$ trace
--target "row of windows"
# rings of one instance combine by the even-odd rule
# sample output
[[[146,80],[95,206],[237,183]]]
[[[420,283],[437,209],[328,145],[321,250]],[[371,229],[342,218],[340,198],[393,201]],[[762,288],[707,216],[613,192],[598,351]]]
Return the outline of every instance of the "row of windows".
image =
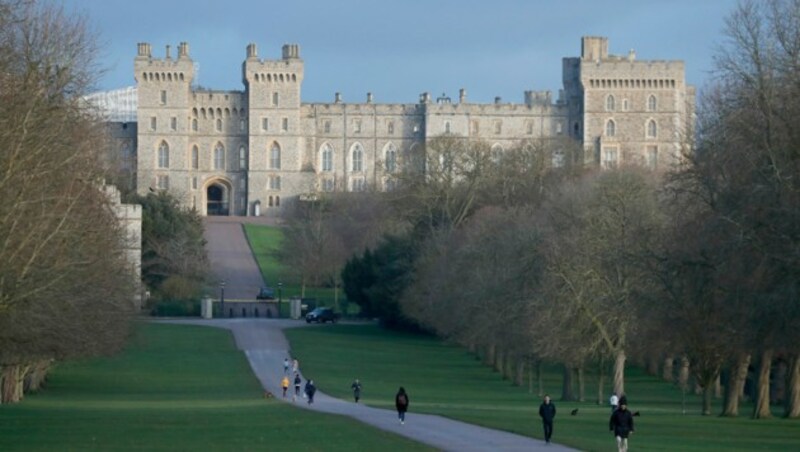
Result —
[[[362,133],[362,119],[352,119],[353,133],[357,134]],[[503,124],[501,120],[495,120],[493,123],[494,134],[498,135],[502,134]],[[477,134],[480,132],[480,122],[474,119],[471,123],[471,134]],[[395,132],[395,125],[393,121],[386,122],[386,130],[388,135],[393,135]],[[323,120],[323,133],[327,134],[331,133],[331,120]],[[526,133],[530,135],[534,134],[534,124],[532,120],[525,123]],[[452,126],[450,121],[444,121],[444,133],[452,133]],[[557,133],[561,134],[563,128],[561,122],[556,122]],[[267,122],[265,117],[263,129],[267,131]],[[419,126],[414,126],[414,132],[419,132]]]
[[[223,109],[219,107],[215,109],[202,107],[198,110],[196,107],[192,109],[192,116],[195,117],[202,116],[203,119],[207,119],[209,116],[212,120],[216,117],[223,118],[229,118],[231,115],[245,117],[246,113],[244,109],[240,109],[234,108],[233,109],[227,108]]]
[[[589,83],[591,88],[675,88],[676,82],[674,79],[590,79]]]
[[[353,133],[358,134],[363,133],[363,121],[360,119],[352,119],[352,129]],[[394,135],[395,131],[395,125],[394,121],[388,121],[386,124],[386,131],[388,135]],[[327,119],[323,121],[323,133],[327,134],[331,134],[331,120]],[[416,126],[414,128],[414,132],[418,132],[420,127]]]
[[[645,136],[648,138],[657,138],[658,134],[658,127],[656,121],[651,119],[646,122],[645,129]],[[605,128],[605,136],[610,137],[616,137],[616,123],[613,119],[609,119],[606,123]]]
[[[143,72],[142,77],[144,81],[179,81],[183,82],[185,78],[183,72]]]
[[[218,170],[226,170],[226,165],[225,146],[221,143],[217,143],[214,147],[212,155],[212,161],[213,169]],[[170,168],[170,148],[166,141],[162,141],[159,145],[157,156],[157,167],[160,169],[166,169]],[[270,168],[275,169],[280,169],[281,155],[280,147],[277,143],[273,143],[270,152]],[[240,146],[238,157],[238,169],[243,170],[247,169],[247,151],[245,146]],[[191,147],[190,160],[191,169],[199,169],[199,149],[197,145]]]
[[[296,74],[292,74],[278,73],[279,74],[271,73],[255,73],[254,77],[257,82],[296,82],[297,80]]]
[[[329,143],[324,143],[320,150],[320,167],[322,172],[330,172],[334,171],[334,147]],[[350,155],[350,168],[352,172],[364,172],[364,151],[363,147],[359,142],[351,146]],[[384,147],[384,159],[385,170],[390,173],[395,172],[397,168],[397,150],[394,144],[390,143]]]
[[[172,131],[177,131],[178,127],[178,121],[177,117],[170,117],[169,129]],[[158,131],[158,118],[154,116],[150,118],[150,131]],[[222,133],[224,124],[222,118],[215,120],[215,130]],[[198,131],[198,118],[191,118],[191,128],[194,132]],[[239,119],[239,130],[243,132],[246,131],[246,119]],[[288,130],[288,118],[286,118],[286,125]]]
[[[281,118],[280,129],[283,132],[288,132],[289,128],[289,119],[285,117]],[[262,131],[270,131],[270,123],[269,118],[262,118],[261,125]]]
[[[616,111],[617,107],[615,97],[612,95],[607,95],[605,105],[605,110],[611,112]],[[657,99],[655,95],[649,95],[646,106],[646,110],[650,112],[655,112],[657,109]],[[622,111],[629,111],[629,103],[628,99],[623,99],[622,104]]]
[[[657,146],[647,146],[645,150],[643,158],[637,154],[629,157],[625,163],[644,166],[652,170],[658,169],[658,165],[659,155]],[[603,148],[602,153],[601,164],[604,169],[617,169],[620,165],[620,157],[619,148],[615,146],[607,146]]]

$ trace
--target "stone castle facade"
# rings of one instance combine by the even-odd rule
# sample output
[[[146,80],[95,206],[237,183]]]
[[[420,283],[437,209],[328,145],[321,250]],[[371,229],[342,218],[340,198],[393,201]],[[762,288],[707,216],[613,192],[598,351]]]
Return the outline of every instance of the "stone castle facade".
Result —
[[[138,99],[136,124],[123,124],[112,132],[125,153],[135,156],[135,164],[129,164],[138,191],[170,190],[187,206],[197,208],[203,215],[278,215],[285,207],[308,193],[392,189],[392,174],[401,168],[404,156],[434,137],[450,134],[487,142],[495,152],[512,149],[526,140],[554,138],[571,139],[583,149],[584,163],[609,168],[630,164],[659,169],[675,164],[694,113],[694,88],[686,84],[683,61],[638,61],[632,51],[626,56],[609,55],[607,37],[583,37],[581,56],[563,58],[563,89],[555,100],[549,91],[525,91],[523,103],[503,103],[498,97],[493,104],[470,103],[462,89],[456,102],[443,96],[435,100],[424,92],[416,104],[379,104],[368,93],[365,103],[345,103],[337,92],[333,103],[302,103],[301,92],[305,69],[298,45],[283,45],[281,59],[259,59],[255,43],[248,45],[242,67],[243,91],[216,91],[193,87],[195,67],[186,43],[179,44],[176,57],[172,57],[168,46],[165,58],[153,58],[150,44],[140,42],[134,64]]]

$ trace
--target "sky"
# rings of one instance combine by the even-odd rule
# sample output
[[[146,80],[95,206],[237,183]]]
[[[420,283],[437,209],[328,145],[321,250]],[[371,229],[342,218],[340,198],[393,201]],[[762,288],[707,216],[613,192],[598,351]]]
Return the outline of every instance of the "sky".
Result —
[[[466,88],[469,101],[489,103],[498,95],[506,102],[522,103],[524,90],[552,90],[555,97],[561,87],[562,57],[579,56],[581,36],[608,36],[610,54],[625,55],[634,48],[638,59],[685,60],[687,82],[701,89],[713,79],[713,55],[724,42],[724,21],[736,6],[736,0],[280,0],[134,0],[49,0],[71,12],[85,15],[99,39],[98,64],[105,70],[98,81],[97,90],[110,90],[134,85],[133,64],[138,42],[150,42],[154,57],[164,58],[166,45],[171,45],[174,58],[179,41],[189,42],[191,58],[200,65],[196,83],[210,89],[242,90],[241,69],[248,43],[257,43],[259,59],[280,59],[283,43],[298,43],[306,71],[301,95],[304,102],[333,102],[335,92],[341,92],[345,102],[365,102],[367,92],[372,92],[377,103],[417,103],[420,93],[429,92],[435,98],[444,93],[456,100],[459,88]]]

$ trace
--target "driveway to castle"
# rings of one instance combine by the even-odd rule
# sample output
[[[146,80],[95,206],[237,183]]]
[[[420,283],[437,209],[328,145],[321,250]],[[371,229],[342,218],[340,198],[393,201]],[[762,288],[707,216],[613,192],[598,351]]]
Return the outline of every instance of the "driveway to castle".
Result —
[[[446,451],[566,451],[571,449],[555,444],[546,445],[543,441],[514,434],[473,425],[433,415],[417,414],[412,411],[407,414],[405,425],[399,425],[395,411],[375,408],[338,399],[317,391],[314,405],[309,405],[301,399],[295,404],[298,408],[348,416],[367,424],[392,432]],[[274,394],[281,394],[280,381],[283,375],[283,359],[290,356],[289,345],[282,330],[288,327],[295,327],[306,324],[293,320],[235,318],[231,319],[197,320],[170,320],[169,323],[201,325],[228,329],[232,331],[238,348],[245,353],[254,372],[260,381],[264,389]],[[537,416],[531,419],[531,429],[542,427]],[[316,380],[317,387],[324,388],[326,382]],[[286,403],[292,403],[288,397]]]
[[[247,218],[239,217],[205,217],[205,237],[207,243],[206,247],[212,272],[217,281],[225,281],[225,299],[230,300],[254,300],[260,288],[264,284],[261,273],[253,255],[246,237],[243,231],[243,224]],[[217,292],[213,297],[217,297],[221,294]]]

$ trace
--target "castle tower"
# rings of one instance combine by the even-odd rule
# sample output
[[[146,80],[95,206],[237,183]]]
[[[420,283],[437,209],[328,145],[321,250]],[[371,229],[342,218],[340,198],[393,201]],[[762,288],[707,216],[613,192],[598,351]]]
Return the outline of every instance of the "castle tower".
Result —
[[[145,194],[151,189],[171,189],[176,193],[181,193],[174,188],[183,188],[188,186],[185,173],[174,170],[187,168],[187,132],[190,126],[189,109],[191,86],[194,76],[194,65],[189,56],[189,45],[183,41],[177,48],[177,56],[173,57],[170,46],[166,46],[164,58],[153,57],[150,43],[139,43],[137,54],[134,61],[134,77],[137,83],[138,107],[137,158],[137,192]]]
[[[301,88],[304,75],[304,64],[300,56],[299,45],[287,44],[283,46],[281,60],[258,59],[257,46],[249,43],[242,69],[249,114],[249,184],[248,188],[249,214],[253,214],[256,205],[260,206],[261,213],[269,216],[271,210],[279,211],[290,198],[286,194],[312,191],[313,183],[312,173],[302,172],[303,150],[305,146],[305,135],[301,118]]]
[[[583,37],[581,58],[564,58],[564,85],[570,107],[571,135],[583,139],[586,162],[609,168],[625,165],[639,165],[655,170],[666,169],[679,162],[681,150],[689,133],[688,124],[693,114],[694,88],[685,84],[684,62],[679,60],[637,60],[633,50],[622,56],[608,54],[608,38],[600,37]]]

